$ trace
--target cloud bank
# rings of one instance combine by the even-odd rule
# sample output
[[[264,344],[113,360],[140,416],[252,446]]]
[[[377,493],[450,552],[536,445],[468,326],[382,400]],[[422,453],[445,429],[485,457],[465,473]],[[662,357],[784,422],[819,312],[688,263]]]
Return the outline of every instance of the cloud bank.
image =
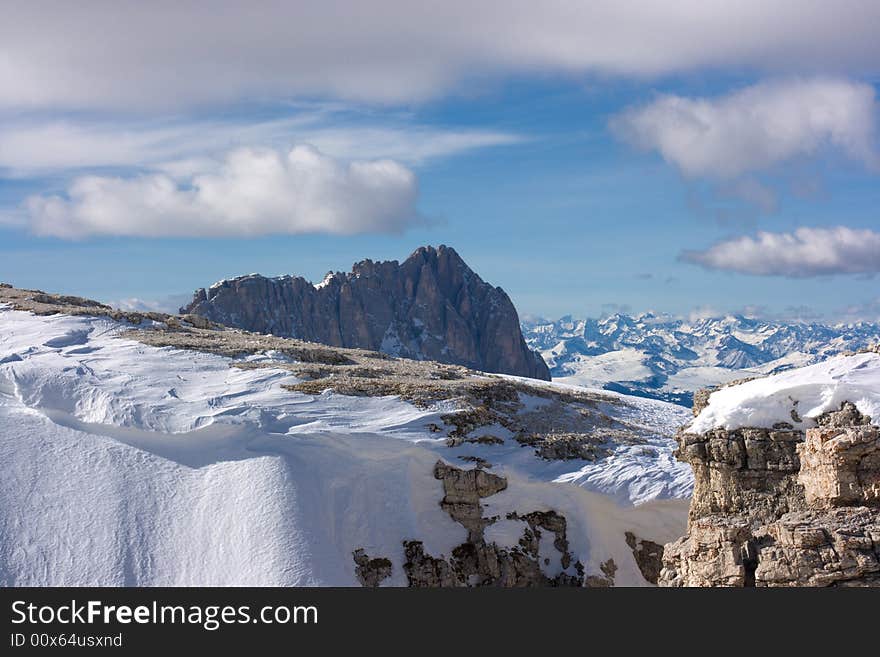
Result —
[[[641,149],[656,151],[668,162],[676,166],[685,176],[732,180],[750,174],[765,171],[797,157],[813,155],[826,146],[837,148],[851,158],[873,168],[880,164],[876,148],[876,132],[878,105],[873,86],[840,79],[790,80],[761,83],[718,98],[688,98],[667,94],[644,106],[628,109],[611,120],[611,128],[620,138]],[[753,195],[756,191],[753,185],[748,191]]]
[[[739,0],[679,0],[675,2],[601,0],[579,3],[562,0],[491,0],[477,3],[461,0],[427,4],[401,0],[376,0],[358,3],[347,0],[241,1],[191,2],[85,1],[70,3],[33,0],[6,12],[0,26],[0,108],[133,109],[139,111],[173,107],[192,107],[243,100],[269,101],[301,97],[341,98],[383,103],[410,102],[436,98],[489,78],[527,74],[654,76],[724,68],[781,74],[793,72],[870,75],[880,72],[880,41],[876,38],[880,4],[871,0]]]
[[[709,269],[724,270],[753,275],[802,278],[836,274],[872,274],[880,272],[880,233],[867,229],[854,229],[842,226],[827,228],[800,228],[790,233],[759,232],[755,237],[744,236],[720,242],[704,251],[684,251],[679,259]]]
[[[116,308],[128,311],[175,313],[179,312],[180,308],[188,304],[192,299],[192,294],[182,293],[153,299],[145,299],[137,297],[132,297],[109,301],[108,304]]]
[[[244,148],[231,151],[215,171],[197,174],[184,182],[163,174],[148,174],[130,178],[89,176],[74,179],[64,196],[31,196],[25,203],[31,229],[38,235],[74,239],[97,235],[153,237],[250,237],[273,234],[331,233],[341,235],[372,232],[400,232],[421,219],[415,205],[418,193],[417,178],[411,170],[392,160],[337,161],[309,146],[297,146],[288,152],[266,149]]]

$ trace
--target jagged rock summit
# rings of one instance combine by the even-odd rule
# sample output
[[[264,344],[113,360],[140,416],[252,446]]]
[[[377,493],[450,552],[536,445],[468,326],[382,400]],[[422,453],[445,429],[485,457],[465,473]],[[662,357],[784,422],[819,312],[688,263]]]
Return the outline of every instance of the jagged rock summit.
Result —
[[[521,332],[518,315],[508,295],[501,288],[490,285],[473,272],[452,247],[421,247],[403,262],[365,260],[355,264],[350,273],[331,272],[316,286],[302,277],[286,276],[271,278],[255,274],[218,282],[207,289],[197,289],[192,302],[180,311],[242,329],[344,347],[374,349],[394,356],[459,364],[479,370],[550,380],[549,370],[540,355],[528,349]]]

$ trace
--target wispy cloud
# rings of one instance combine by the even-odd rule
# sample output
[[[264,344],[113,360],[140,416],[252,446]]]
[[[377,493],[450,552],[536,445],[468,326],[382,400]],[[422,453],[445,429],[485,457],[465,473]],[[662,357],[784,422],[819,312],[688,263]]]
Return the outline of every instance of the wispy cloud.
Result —
[[[843,226],[828,228],[801,228],[789,233],[758,232],[755,237],[744,236],[720,242],[703,251],[692,250],[684,251],[680,256],[680,260],[699,265],[708,269],[724,270],[747,274],[799,278],[838,274],[872,274],[880,272],[880,233],[867,229],[855,229]]]
[[[7,176],[24,177],[100,168],[137,168],[163,171],[173,176],[188,175],[194,170],[204,170],[211,160],[231,149],[242,146],[288,148],[297,142],[310,144],[327,154],[342,159],[366,159],[389,158],[414,166],[439,158],[452,157],[475,149],[514,144],[525,140],[524,136],[502,131],[415,125],[396,118],[366,122],[356,109],[339,107],[311,109],[287,117],[267,121],[184,119],[143,121],[75,118],[49,120],[33,117],[0,121],[0,172],[5,171]]]
[[[242,148],[228,153],[216,171],[201,172],[182,182],[163,174],[145,174],[127,178],[90,176],[75,179],[64,196],[31,196],[26,203],[31,229],[37,234],[72,239],[96,235],[159,237],[250,237],[270,234],[400,232],[421,219],[415,205],[418,193],[416,175],[405,166],[392,160],[361,160],[346,163],[323,154],[310,146],[297,146],[285,152],[268,149]]]

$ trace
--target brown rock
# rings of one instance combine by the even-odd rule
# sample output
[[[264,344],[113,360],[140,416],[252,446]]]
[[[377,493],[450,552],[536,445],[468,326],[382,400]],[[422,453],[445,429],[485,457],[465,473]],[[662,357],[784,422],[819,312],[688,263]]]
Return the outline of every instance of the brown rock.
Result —
[[[796,446],[803,440],[803,432],[792,429],[745,428],[736,430],[715,429],[702,435],[683,433],[677,436],[679,447],[676,454],[679,459],[690,464],[694,471],[695,482],[690,514],[691,519],[719,513],[747,512],[770,519],[788,511],[802,508],[804,504],[803,490],[797,479],[800,463]]]
[[[599,565],[602,575],[590,575],[585,578],[584,586],[590,588],[606,588],[614,586],[614,578],[617,570],[617,566],[613,559],[609,559]]]
[[[633,556],[640,571],[645,579],[652,584],[657,584],[662,567],[663,545],[645,539],[641,539],[631,532],[627,531],[625,537],[627,544],[633,552]]]
[[[694,466],[695,482],[687,536],[665,546],[658,584],[662,586],[880,586],[880,430],[851,403],[845,402],[839,410],[823,415],[805,435],[789,426],[767,429],[713,430],[701,436],[680,433],[678,457]]]
[[[807,503],[818,506],[840,506],[855,505],[880,506],[880,429],[874,426],[857,425],[850,427],[825,426],[807,430],[805,443],[798,447],[802,464],[798,480],[804,488]]]
[[[463,525],[469,531],[469,540],[481,539],[483,531],[489,521],[482,517],[482,507],[479,502],[480,498],[487,497],[506,489],[508,480],[478,468],[464,470],[449,466],[438,460],[434,469],[434,477],[442,481],[445,495],[439,504],[453,519]]]
[[[381,582],[392,574],[392,564],[390,560],[384,557],[374,558],[370,558],[363,549],[358,549],[353,552],[353,557],[356,567],[355,573],[360,583],[365,587],[378,587]]]
[[[435,465],[434,476],[443,481],[444,491],[441,507],[468,530],[468,539],[454,548],[450,557],[436,557],[426,553],[422,542],[416,540],[404,541],[405,562],[403,568],[411,587],[453,587],[476,586],[525,587],[544,586],[580,586],[584,580],[583,566],[579,562],[573,564],[566,535],[566,518],[555,511],[535,511],[524,514],[510,513],[507,519],[522,520],[528,524],[517,546],[508,549],[486,541],[484,532],[486,527],[496,522],[498,518],[484,518],[479,500],[505,490],[508,482],[503,478],[478,469],[464,470],[439,462]],[[553,546],[559,553],[563,571],[551,577],[545,573],[542,566],[550,565],[539,558],[539,541],[543,530],[554,534]],[[613,571],[608,585],[613,584]],[[571,567],[575,573],[567,572]]]

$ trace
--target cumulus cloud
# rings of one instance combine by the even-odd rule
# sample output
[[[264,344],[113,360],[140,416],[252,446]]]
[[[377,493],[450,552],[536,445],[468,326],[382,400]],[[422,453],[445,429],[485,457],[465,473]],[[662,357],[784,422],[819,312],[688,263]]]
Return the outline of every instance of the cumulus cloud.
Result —
[[[74,239],[94,235],[161,237],[259,236],[269,234],[399,232],[420,219],[415,206],[418,191],[416,176],[411,170],[392,160],[381,160],[344,162],[325,155],[310,146],[298,146],[286,153],[270,149],[243,148],[230,152],[215,171],[194,175],[187,181],[178,181],[165,174],[148,174],[129,178],[90,176],[74,179],[64,196],[31,196],[25,203],[32,231],[40,235]]]
[[[527,73],[657,75],[727,67],[760,71],[876,74],[880,69],[880,41],[876,37],[880,5],[870,0],[738,0],[679,0],[675,2],[600,0],[575,4],[567,0],[491,0],[476,3],[464,0],[425,4],[404,0],[376,0],[360,3],[341,0],[258,1],[189,2],[85,1],[70,4],[32,0],[6,12],[0,25],[0,107],[153,109],[252,99],[282,99],[294,97],[331,97],[382,102],[411,102],[437,97],[485,78]]]
[[[790,233],[759,232],[755,237],[744,236],[720,242],[704,251],[684,251],[680,256],[681,260],[712,269],[724,270],[756,275],[800,278],[836,274],[872,274],[880,272],[880,233],[867,229],[854,229],[842,226],[827,228],[800,228]]]
[[[705,177],[729,181],[752,173],[764,171],[800,156],[810,156],[826,146],[835,147],[853,159],[875,168],[880,162],[876,148],[877,101],[872,86],[841,79],[818,78],[814,79],[765,82],[716,98],[688,98],[666,94],[647,105],[626,110],[612,119],[611,128],[619,137],[641,149],[654,150],[688,177]],[[738,185],[742,194],[764,206],[773,203],[764,189],[748,181]]]

